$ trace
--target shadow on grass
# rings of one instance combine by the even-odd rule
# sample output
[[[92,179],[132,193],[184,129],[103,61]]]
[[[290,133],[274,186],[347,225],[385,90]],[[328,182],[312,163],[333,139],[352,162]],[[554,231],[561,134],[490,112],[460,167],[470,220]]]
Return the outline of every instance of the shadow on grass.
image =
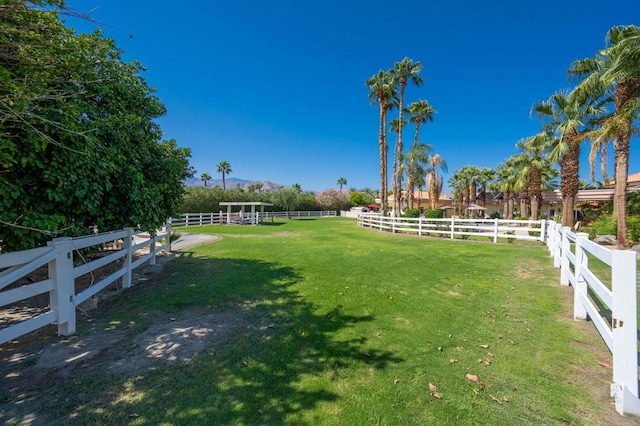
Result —
[[[372,350],[367,347],[367,336],[360,337],[344,331],[359,323],[372,321],[374,317],[347,315],[339,305],[329,312],[322,312],[293,287],[302,279],[293,269],[267,262],[234,258],[214,259],[186,255],[168,265],[163,279],[155,285],[138,289],[135,295],[122,302],[115,301],[100,314],[127,317],[134,322],[142,311],[186,312],[190,310],[233,313],[233,331],[222,341],[208,340],[205,350],[189,361],[170,365],[154,364],[152,368],[125,376],[112,374],[106,364],[103,368],[77,369],[78,376],[60,377],[54,388],[46,390],[54,396],[40,408],[47,421],[65,423],[73,419],[82,423],[119,423],[154,424],[162,422],[182,424],[314,424],[317,420],[330,421],[331,415],[318,408],[323,404],[338,400],[349,387],[344,372],[352,368],[381,369],[404,360],[390,352]],[[109,348],[116,354],[118,348]],[[126,352],[119,355],[126,359]]]

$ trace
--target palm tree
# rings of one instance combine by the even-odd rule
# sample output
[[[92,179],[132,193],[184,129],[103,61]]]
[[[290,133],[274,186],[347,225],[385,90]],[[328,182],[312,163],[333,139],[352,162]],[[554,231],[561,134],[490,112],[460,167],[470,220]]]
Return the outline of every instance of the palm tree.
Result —
[[[300,184],[294,183],[291,187],[299,193],[303,192],[302,191],[302,188]]]
[[[232,173],[231,166],[229,165],[231,164],[226,161],[221,161],[217,166],[217,172],[222,174],[223,188],[223,190],[226,190],[226,186],[225,175]]]
[[[552,139],[554,143],[550,153],[550,159],[560,164],[561,170],[561,189],[563,201],[562,226],[574,227],[574,208],[575,200],[579,187],[579,164],[581,136],[586,130],[586,124],[588,119],[601,113],[602,109],[594,103],[594,99],[585,97],[580,91],[575,90],[569,93],[565,91],[559,91],[552,95],[547,101],[543,101],[533,105],[532,112],[539,117],[550,121],[542,127],[545,131],[553,133],[555,137]]]
[[[499,165],[496,170],[497,176],[497,185],[499,189],[503,194],[503,219],[513,219],[515,191],[517,171],[516,159],[512,156]]]
[[[264,186],[265,185],[261,182],[256,182],[255,185],[256,191],[257,189],[258,194],[261,194],[261,191]]]
[[[478,183],[481,187],[479,198],[479,204],[484,207],[486,207],[486,200],[487,188],[490,183],[495,179],[495,171],[486,167],[482,167],[484,168],[480,168],[478,178]]]
[[[438,112],[432,108],[428,101],[424,100],[419,100],[419,101],[411,103],[405,111],[410,115],[409,121],[415,124],[414,138],[411,150],[417,149],[419,142],[419,131],[422,124],[433,120],[433,115]],[[413,170],[411,162],[409,162],[408,167],[407,187],[408,199],[408,203],[409,207],[412,207],[414,203],[414,196],[413,189],[416,185],[416,176],[422,176],[421,167]]]
[[[426,182],[429,192],[430,208],[434,209],[438,208],[440,193],[441,195],[443,184],[443,178],[438,173],[438,169],[444,173],[448,172],[446,162],[440,154],[432,154],[426,159],[427,166],[425,170],[426,174]]]
[[[454,207],[454,216],[456,213],[456,206],[460,218],[463,214],[462,210],[464,203],[464,195],[467,190],[468,186],[468,180],[465,175],[461,172],[462,168],[454,173],[452,177],[448,182],[449,185],[454,188],[453,198],[455,202]]]
[[[347,180],[343,177],[341,177],[337,180],[337,184],[339,185],[340,190],[342,190],[343,185],[345,185],[347,184]]]
[[[207,173],[203,173],[201,176],[201,180],[203,181],[203,184],[206,189],[207,186],[207,182],[211,180],[211,176]]]
[[[380,161],[380,179],[381,211],[384,216],[387,209],[387,182],[388,176],[387,165],[388,149],[386,133],[387,113],[390,107],[392,99],[395,97],[396,89],[392,81],[391,75],[387,72],[381,70],[368,79],[365,83],[370,90],[368,97],[371,103],[379,105],[379,139]]]
[[[407,194],[407,204],[408,208],[413,208],[414,202],[414,190],[416,186],[416,181],[425,174],[424,165],[428,158],[427,152],[432,148],[430,145],[426,144],[417,143],[413,145],[406,158],[406,166],[408,178],[407,179],[407,186],[406,190]]]
[[[399,122],[403,123],[404,101],[405,88],[410,80],[415,86],[419,86],[423,83],[423,79],[419,76],[422,66],[421,62],[410,59],[406,57],[402,61],[394,63],[394,67],[390,71],[393,78],[393,83],[400,87],[399,108]],[[402,162],[403,147],[402,134],[402,126],[398,126],[398,131],[396,147],[394,151],[395,155],[396,173],[394,185],[394,202],[397,215],[400,211],[400,203],[402,183],[402,173],[399,172]]]
[[[516,146],[522,149],[525,158],[524,167],[522,173],[527,176],[528,186],[528,193],[530,198],[531,220],[538,220],[540,205],[543,199],[542,186],[543,171],[552,167],[551,166],[547,153],[553,142],[552,136],[547,132],[543,132],[536,135],[518,142]]]
[[[615,171],[614,210],[616,215],[618,228],[617,232],[618,248],[627,248],[629,244],[627,233],[626,208],[626,198],[630,142],[633,131],[632,125],[640,106],[638,100],[640,93],[640,27],[630,25],[612,27],[607,33],[605,49],[598,51],[595,57],[576,61],[569,67],[569,75],[587,76],[577,88],[592,96],[604,87],[613,92],[614,114],[600,127],[600,136],[593,139],[600,140],[614,139]]]

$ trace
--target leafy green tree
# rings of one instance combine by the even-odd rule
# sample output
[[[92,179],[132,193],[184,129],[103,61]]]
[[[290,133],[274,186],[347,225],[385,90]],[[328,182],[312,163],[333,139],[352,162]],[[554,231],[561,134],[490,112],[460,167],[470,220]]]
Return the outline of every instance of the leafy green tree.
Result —
[[[94,226],[103,231],[130,226],[153,232],[178,210],[184,191],[182,181],[194,173],[188,163],[190,150],[178,147],[174,140],[164,141],[156,119],[165,113],[165,108],[140,74],[145,69],[137,62],[124,62],[113,40],[103,37],[99,31],[89,34],[76,34],[59,20],[58,2],[9,0],[1,9],[0,34],[0,244],[3,251],[26,249],[43,244],[52,237],[84,235]]]
[[[292,188],[281,187],[277,190],[271,193],[271,200],[273,204],[284,209],[287,213],[287,217],[291,219],[290,213],[297,208],[300,198],[300,193],[296,190]]]
[[[218,163],[217,168],[217,173],[221,173],[222,177],[223,185],[223,190],[226,190],[226,185],[225,176],[232,173],[231,166],[229,165],[231,164],[226,161],[222,161]]]
[[[369,195],[365,193],[356,191],[357,192],[350,192],[349,197],[349,203],[353,206],[365,206],[374,203],[374,199]]]

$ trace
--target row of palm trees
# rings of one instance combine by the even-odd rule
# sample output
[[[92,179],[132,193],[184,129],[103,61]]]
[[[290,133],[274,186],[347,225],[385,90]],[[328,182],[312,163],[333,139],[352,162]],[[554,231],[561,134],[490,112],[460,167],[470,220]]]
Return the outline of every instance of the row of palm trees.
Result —
[[[223,189],[226,190],[226,181],[225,179],[226,175],[231,174],[232,172],[231,166],[229,162],[225,161],[220,161],[217,165],[217,173],[221,173],[223,184]],[[212,177],[207,173],[201,173],[201,179],[205,188],[207,187],[207,182],[211,181]]]
[[[419,141],[420,128],[422,124],[433,121],[436,110],[425,100],[416,101],[405,107],[405,91],[409,82],[418,87],[424,83],[420,74],[422,63],[406,57],[402,60],[394,63],[392,68],[386,71],[380,70],[364,82],[370,91],[368,97],[372,104],[379,104],[379,135],[378,139],[380,154],[380,182],[381,210],[384,214],[388,208],[388,158],[387,127],[398,136],[393,151],[392,188],[394,202],[393,211],[398,215],[403,204],[402,188],[405,172],[407,176],[406,206],[414,208],[414,188],[428,186],[432,205],[438,199],[442,189],[442,179],[437,170],[446,171],[446,163],[440,155],[431,152],[432,147]],[[410,150],[405,155],[403,140],[403,128],[410,122],[415,124],[414,138]],[[398,108],[398,118],[388,121],[388,113],[394,108]],[[409,120],[404,120],[404,114],[409,115]]]
[[[640,133],[634,125],[640,114],[640,27],[631,25],[613,27],[607,32],[605,49],[597,51],[594,57],[578,60],[569,66],[568,75],[578,81],[572,91],[560,90],[546,100],[533,105],[531,114],[543,120],[540,132],[517,143],[520,152],[501,163],[496,170],[496,187],[504,194],[505,216],[510,217],[513,213],[513,201],[516,193],[520,193],[521,215],[525,215],[529,207],[532,220],[537,218],[543,190],[548,189],[556,174],[550,165],[560,164],[560,188],[563,198],[562,225],[573,226],[573,214],[575,199],[580,186],[579,171],[579,161],[582,141],[589,140],[591,144],[590,158],[591,176],[593,181],[596,156],[600,153],[602,174],[606,184],[609,180],[606,172],[607,146],[613,140],[614,156],[615,185],[613,205],[613,213],[618,225],[617,238],[620,249],[628,247],[626,212],[626,201],[630,143],[632,136]],[[456,196],[464,199],[463,193],[467,190],[475,195],[474,184],[487,181],[475,169],[457,171],[449,184],[456,189]]]

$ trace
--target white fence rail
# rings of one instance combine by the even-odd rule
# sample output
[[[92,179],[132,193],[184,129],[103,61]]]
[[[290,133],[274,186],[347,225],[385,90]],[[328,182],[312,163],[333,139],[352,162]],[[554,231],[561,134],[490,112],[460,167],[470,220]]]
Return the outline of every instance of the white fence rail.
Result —
[[[489,219],[469,219],[449,218],[445,219],[431,218],[402,218],[372,214],[359,214],[357,221],[359,226],[396,233],[411,233],[421,236],[431,235],[442,236],[452,239],[457,238],[468,238],[472,236],[481,236],[490,238],[493,242],[497,242],[499,238],[536,241],[545,241],[546,235],[546,221],[511,220]]]
[[[253,224],[260,223],[266,220],[277,218],[284,218],[335,217],[337,216],[336,211],[312,211],[272,212],[256,212],[252,214],[248,212],[239,212],[229,213],[221,211],[217,213],[210,212],[208,213],[186,213],[178,218],[171,218],[170,223],[174,226],[194,226],[230,224]]]
[[[572,233],[570,227],[562,227],[554,222],[548,221],[549,236],[547,244],[555,266],[561,269],[561,284],[574,286],[574,319],[579,320],[591,319],[613,355],[613,383],[610,388],[611,396],[615,398],[616,410],[622,414],[640,414],[640,406],[638,376],[637,292],[637,252],[625,250],[610,250],[591,241],[586,233]],[[611,283],[610,289],[589,267],[589,258],[599,260],[611,268],[611,275],[606,281]],[[601,271],[600,276],[604,279]]]
[[[48,293],[49,304],[46,311],[28,319],[12,324],[0,329],[0,345],[50,324],[57,323],[59,335],[69,335],[76,331],[76,307],[118,279],[122,277],[122,288],[131,287],[131,272],[146,261],[155,264],[157,253],[162,250],[170,251],[170,239],[171,229],[169,224],[165,229],[153,236],[146,234],[134,234],[132,228],[117,231],[77,238],[62,237],[53,240],[45,247],[24,251],[0,254],[0,308],[43,294]],[[123,248],[109,254],[86,263],[75,265],[74,260],[82,260],[81,256],[74,256],[79,250],[119,240],[123,241]],[[78,277],[122,259],[121,268],[76,294],[75,282]],[[22,278],[45,265],[48,266],[47,278],[40,281],[4,290]],[[149,247],[149,253],[132,262],[132,252]],[[162,246],[157,244],[163,240]]]

